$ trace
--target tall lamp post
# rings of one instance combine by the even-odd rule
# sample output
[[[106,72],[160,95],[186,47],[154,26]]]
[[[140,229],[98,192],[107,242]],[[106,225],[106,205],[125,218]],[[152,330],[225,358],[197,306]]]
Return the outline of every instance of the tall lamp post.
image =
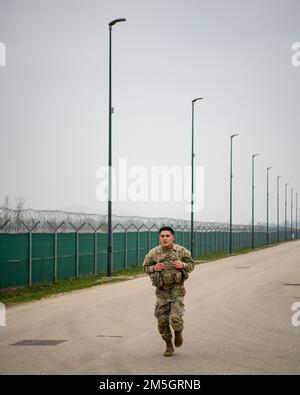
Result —
[[[231,255],[232,251],[232,180],[233,176],[232,171],[232,145],[233,139],[234,137],[239,135],[240,134],[236,133],[230,136],[230,225],[229,244],[229,252]]]
[[[290,183],[285,183],[285,241],[287,241],[287,187],[289,184]]]
[[[254,188],[255,190],[254,181],[254,158],[260,154],[253,154],[252,157],[252,246],[253,250],[255,248],[254,237]]]
[[[111,67],[111,63],[112,58],[111,53],[111,40],[112,26],[117,23],[126,21],[127,20],[123,18],[113,20],[109,24],[109,133],[108,156],[109,175],[108,190],[108,225],[107,233],[108,231],[107,246],[107,276],[111,278],[112,272],[112,111],[113,113],[112,104],[112,88]]]
[[[293,238],[293,193],[295,189],[296,188],[291,188],[291,241]]]
[[[279,179],[283,176],[277,176],[277,243],[279,243]]]
[[[268,167],[267,170],[267,246],[269,243],[269,170],[273,168],[272,167]]]
[[[195,155],[194,150],[194,106],[195,102],[199,100],[203,100],[203,98],[196,98],[192,100],[192,137],[191,158],[191,172],[192,170],[191,179],[191,226],[190,224],[191,230],[191,234],[190,243],[191,243],[190,247],[191,255],[194,256],[194,159]]]

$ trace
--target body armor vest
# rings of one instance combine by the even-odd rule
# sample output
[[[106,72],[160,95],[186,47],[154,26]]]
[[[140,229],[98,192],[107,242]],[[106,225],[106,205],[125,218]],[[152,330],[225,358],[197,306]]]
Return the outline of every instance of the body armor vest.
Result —
[[[165,267],[161,272],[162,278],[163,278],[163,282],[165,286],[171,286],[177,284],[181,284],[183,283],[182,274],[181,270],[179,270],[174,267],[173,266],[173,262],[176,260],[180,260],[180,258],[177,252],[173,250],[169,250],[171,251],[164,251],[158,255],[157,259],[157,263],[158,262],[164,263]]]

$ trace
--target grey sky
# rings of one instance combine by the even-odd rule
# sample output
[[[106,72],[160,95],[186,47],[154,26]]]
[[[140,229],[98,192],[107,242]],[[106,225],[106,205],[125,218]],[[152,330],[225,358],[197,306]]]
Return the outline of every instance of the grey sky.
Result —
[[[281,220],[284,214],[283,200],[284,183],[289,182],[300,192],[298,169],[300,117],[300,67],[292,66],[292,44],[300,39],[300,4],[298,0],[271,1],[157,0],[108,0],[0,0],[0,42],[5,43],[7,54],[6,67],[0,67],[0,127],[1,139],[0,174],[1,183],[0,202],[7,193],[13,198],[24,196],[28,207],[39,209],[62,209],[106,213],[106,204],[96,200],[96,169],[107,164],[108,101],[108,21],[121,17],[128,21],[113,27],[113,156],[115,165],[119,157],[128,157],[128,165],[190,165],[191,99],[201,95],[206,99],[195,106],[195,164],[205,168],[204,210],[194,215],[196,220],[227,222],[229,213],[229,136],[236,131],[241,135],[234,140],[234,223],[248,223],[251,219],[251,154],[260,153],[256,161],[256,220],[264,223],[266,216],[266,166],[273,166],[270,175],[270,220],[276,222],[276,176],[281,174]],[[114,214],[188,218],[184,203],[116,203],[113,207]]]

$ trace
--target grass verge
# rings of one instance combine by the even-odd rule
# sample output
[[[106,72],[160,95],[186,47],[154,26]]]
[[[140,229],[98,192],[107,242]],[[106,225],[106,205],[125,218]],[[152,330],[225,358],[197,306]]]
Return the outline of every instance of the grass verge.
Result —
[[[279,244],[280,243],[276,244],[263,245],[255,248],[256,249],[249,248],[245,248],[237,250],[230,254],[229,252],[219,252],[207,254],[204,254],[196,258],[196,263],[200,263],[200,264],[225,258],[228,257],[235,256],[243,254],[245,254],[263,249],[269,248],[275,246]]]
[[[30,302],[30,301],[39,300],[43,298],[80,289],[92,287],[97,285],[129,280],[133,278],[136,274],[142,273],[142,268],[138,267],[114,273],[112,277],[106,277],[103,273],[95,276],[87,276],[76,279],[70,279],[60,280],[55,283],[50,283],[34,285],[30,287],[25,287],[4,289],[0,290],[0,301],[7,306],[19,303]]]

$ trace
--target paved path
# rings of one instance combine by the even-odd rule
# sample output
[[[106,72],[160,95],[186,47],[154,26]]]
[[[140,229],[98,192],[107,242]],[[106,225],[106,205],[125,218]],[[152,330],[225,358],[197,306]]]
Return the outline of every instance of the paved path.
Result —
[[[9,308],[7,312],[7,327],[0,327],[0,373],[5,374],[193,374],[268,374],[272,373],[287,374],[300,374],[300,327],[293,326],[291,320],[293,313],[291,307],[294,302],[300,302],[300,241],[294,241],[274,247],[197,266],[186,283],[187,293],[185,300],[186,309],[185,318],[184,345],[170,358],[163,358],[164,344],[158,333],[153,313],[154,303],[154,290],[148,277],[141,277],[130,281],[100,286]],[[55,346],[17,346],[12,344],[27,339],[32,340],[67,340]]]

